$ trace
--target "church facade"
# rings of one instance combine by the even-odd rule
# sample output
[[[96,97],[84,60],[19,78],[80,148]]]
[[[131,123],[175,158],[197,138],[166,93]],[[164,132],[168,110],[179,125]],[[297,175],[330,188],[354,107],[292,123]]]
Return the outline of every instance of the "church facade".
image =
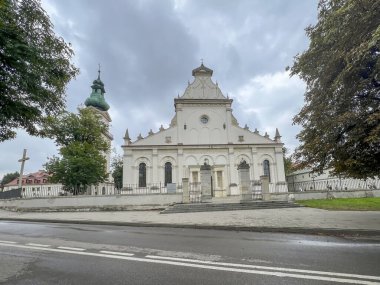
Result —
[[[256,131],[250,131],[247,126],[241,128],[232,112],[232,106],[233,100],[223,95],[217,83],[212,82],[213,71],[202,64],[191,72],[194,77],[193,83],[189,83],[183,95],[174,99],[175,113],[168,129],[161,127],[159,131],[155,133],[151,130],[146,137],[139,136],[135,142],[131,140],[127,129],[124,139],[123,152],[123,185],[125,189],[132,187],[147,187],[158,183],[165,185],[174,183],[179,186],[184,178],[188,178],[190,183],[200,183],[200,167],[205,163],[211,165],[212,177],[212,196],[217,197],[224,197],[234,195],[239,195],[238,174],[237,166],[244,160],[250,167],[250,178],[252,183],[258,182],[263,175],[269,176],[270,185],[270,192],[287,192],[285,178],[281,138],[277,129],[273,141],[267,134],[261,135]]]

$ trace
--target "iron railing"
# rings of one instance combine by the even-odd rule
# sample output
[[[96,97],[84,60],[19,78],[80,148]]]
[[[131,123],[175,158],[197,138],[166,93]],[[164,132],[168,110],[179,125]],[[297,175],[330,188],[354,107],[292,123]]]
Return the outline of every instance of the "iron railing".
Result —
[[[255,200],[261,200],[262,198],[262,184],[260,180],[251,180],[250,183],[250,190],[252,194],[252,199]]]
[[[289,192],[317,191],[334,191],[357,190],[369,190],[380,189],[380,179],[369,179],[365,180],[355,179],[333,178],[328,179],[317,179],[309,181],[305,181],[297,182],[294,181],[288,182],[288,188]]]
[[[159,194],[165,194],[182,193],[182,184],[170,184],[174,186],[169,187],[169,185],[165,186],[165,184],[163,183],[152,183],[142,187],[136,184],[129,184],[119,190],[119,194],[124,195],[138,195]]]
[[[189,194],[190,200],[189,198],[190,203],[200,203],[201,201],[201,193],[202,195],[201,187],[201,183],[199,182],[191,182],[193,183],[189,183]]]

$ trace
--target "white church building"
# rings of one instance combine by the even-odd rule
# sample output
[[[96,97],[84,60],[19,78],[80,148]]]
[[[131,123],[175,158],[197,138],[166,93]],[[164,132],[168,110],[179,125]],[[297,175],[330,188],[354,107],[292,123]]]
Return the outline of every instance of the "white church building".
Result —
[[[127,129],[124,139],[123,152],[123,189],[146,187],[159,184],[167,186],[167,183],[180,185],[183,178],[188,178],[190,183],[196,183],[200,181],[200,168],[205,162],[211,166],[212,180],[212,197],[225,197],[239,194],[239,181],[237,168],[240,162],[244,160],[250,167],[250,179],[253,184],[260,180],[260,176],[269,176],[269,192],[287,192],[285,178],[281,137],[277,129],[273,140],[266,134],[261,136],[258,131],[250,131],[248,127],[241,127],[232,112],[232,106],[233,100],[223,95],[217,83],[212,82],[213,71],[202,64],[191,72],[194,77],[193,83],[189,83],[183,95],[174,99],[175,113],[168,129],[161,127],[157,133],[150,131],[146,137],[139,136],[136,141],[131,141]]]

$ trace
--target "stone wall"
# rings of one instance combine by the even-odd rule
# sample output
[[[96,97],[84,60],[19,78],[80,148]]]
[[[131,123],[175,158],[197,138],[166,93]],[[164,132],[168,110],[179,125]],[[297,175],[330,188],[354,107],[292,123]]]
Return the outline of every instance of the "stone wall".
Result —
[[[4,200],[0,200],[0,208],[18,211],[59,211],[82,210],[92,210],[96,211],[109,210],[141,210],[162,209],[173,203],[182,203],[182,193],[177,193],[175,194],[168,194],[162,195],[158,194],[146,195],[132,195],[96,196],[77,196],[63,197],[41,198],[27,199],[29,198]]]

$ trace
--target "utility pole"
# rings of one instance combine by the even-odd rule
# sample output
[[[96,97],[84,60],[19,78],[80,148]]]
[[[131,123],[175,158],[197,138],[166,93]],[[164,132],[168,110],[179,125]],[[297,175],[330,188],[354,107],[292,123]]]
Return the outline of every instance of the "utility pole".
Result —
[[[21,162],[20,176],[19,179],[18,187],[19,189],[22,188],[22,181],[24,166],[26,160],[29,160],[29,157],[26,157],[26,155],[27,149],[24,149],[22,158],[17,162]]]

